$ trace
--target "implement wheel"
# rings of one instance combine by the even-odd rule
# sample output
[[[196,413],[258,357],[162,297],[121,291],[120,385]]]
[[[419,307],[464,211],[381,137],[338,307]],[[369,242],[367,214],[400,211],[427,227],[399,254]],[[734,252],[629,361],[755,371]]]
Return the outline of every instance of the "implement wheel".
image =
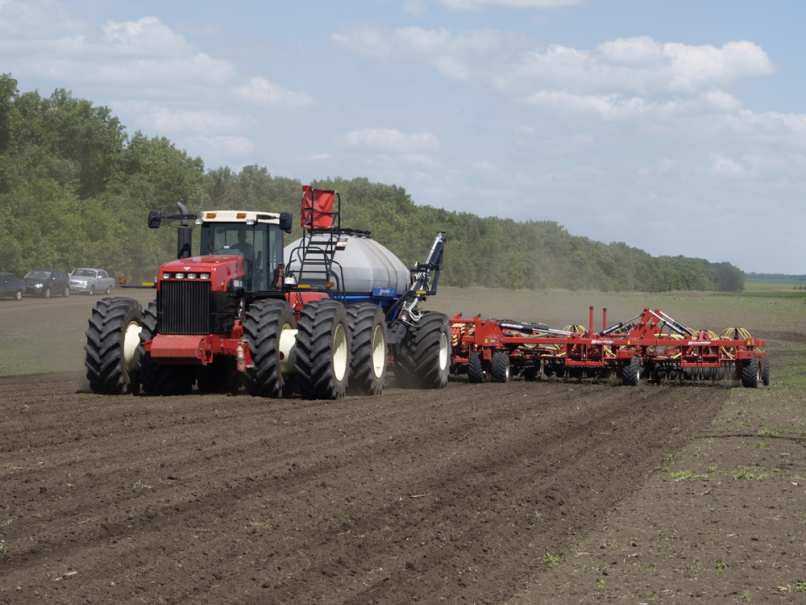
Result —
[[[467,370],[469,382],[475,384],[484,382],[485,377],[481,359],[481,355],[477,352],[471,352],[469,355],[468,365]]]
[[[758,359],[754,358],[745,363],[741,368],[741,382],[744,388],[757,388],[761,379],[761,372]]]
[[[245,338],[250,348],[254,367],[249,369],[247,375],[247,388],[252,395],[276,398],[282,397],[284,389],[283,363],[292,346],[296,325],[293,313],[286,301],[268,299],[255,301],[247,308],[243,325]]]
[[[352,342],[349,387],[351,392],[366,395],[378,395],[382,394],[386,372],[387,351],[385,329],[385,316],[380,307],[371,303],[356,304],[347,307]]]
[[[146,353],[142,344],[152,339],[157,333],[157,309],[156,302],[151,301],[143,311],[143,321],[140,339],[139,355],[141,360],[140,377],[141,388],[144,394],[156,396],[167,396],[182,395],[191,393],[196,378],[194,368],[189,366],[179,366],[159,364],[151,358],[150,353]]]
[[[446,315],[435,312],[424,312],[418,322],[408,332],[398,350],[398,373],[402,383],[407,386],[426,389],[437,389],[446,387],[448,383],[451,357],[450,325]]]
[[[761,378],[764,386],[769,386],[770,382],[770,373],[769,358],[765,356],[762,358],[761,369]]]
[[[106,298],[96,302],[92,309],[86,333],[85,356],[86,375],[92,392],[103,394],[119,394],[129,390],[135,390],[140,361],[138,352],[139,336],[142,324],[142,315],[140,306],[135,300],[128,298]]]
[[[632,357],[630,361],[624,364],[622,370],[622,381],[624,385],[631,386],[638,386],[641,378],[641,361],[639,357]]]
[[[343,305],[338,301],[322,300],[309,303],[303,307],[299,321],[296,345],[296,362],[297,380],[303,395],[309,399],[337,399],[344,396],[348,386],[351,352],[351,342],[348,318]]]
[[[507,383],[510,378],[510,362],[508,354],[504,351],[498,351],[493,354],[491,362],[491,377],[494,382]]]

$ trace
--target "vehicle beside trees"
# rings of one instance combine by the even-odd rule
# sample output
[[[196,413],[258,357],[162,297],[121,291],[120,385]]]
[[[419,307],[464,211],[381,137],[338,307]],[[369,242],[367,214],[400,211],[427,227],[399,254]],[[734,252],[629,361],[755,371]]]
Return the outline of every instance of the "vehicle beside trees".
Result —
[[[23,279],[21,279],[12,273],[4,272],[0,272],[0,298],[13,298],[20,301],[23,297],[25,292],[25,283]]]

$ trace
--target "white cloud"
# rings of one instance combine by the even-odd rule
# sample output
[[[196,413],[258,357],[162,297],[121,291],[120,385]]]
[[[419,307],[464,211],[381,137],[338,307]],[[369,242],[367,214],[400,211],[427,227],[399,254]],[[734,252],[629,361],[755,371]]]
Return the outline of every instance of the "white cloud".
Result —
[[[398,153],[424,153],[436,151],[440,145],[436,135],[428,132],[406,133],[390,128],[368,128],[349,132],[345,137],[347,144],[356,147],[361,147],[374,150]]]
[[[267,106],[279,106],[291,108],[304,108],[313,104],[313,98],[305,93],[286,89],[263,77],[253,77],[245,84],[237,88],[236,93],[246,100],[256,104]]]

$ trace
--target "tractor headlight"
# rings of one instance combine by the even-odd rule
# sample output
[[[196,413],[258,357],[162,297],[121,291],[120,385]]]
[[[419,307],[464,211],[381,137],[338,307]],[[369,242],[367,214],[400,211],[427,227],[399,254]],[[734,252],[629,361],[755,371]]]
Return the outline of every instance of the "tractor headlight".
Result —
[[[162,276],[163,279],[171,279],[171,273],[164,273]]]
[[[210,278],[210,274],[208,273],[201,273],[200,275],[200,279],[205,280],[211,279]]]
[[[175,276],[176,279],[184,279],[185,277],[185,273],[176,273]]]
[[[196,279],[197,275],[196,273],[188,273],[187,276],[188,279]]]

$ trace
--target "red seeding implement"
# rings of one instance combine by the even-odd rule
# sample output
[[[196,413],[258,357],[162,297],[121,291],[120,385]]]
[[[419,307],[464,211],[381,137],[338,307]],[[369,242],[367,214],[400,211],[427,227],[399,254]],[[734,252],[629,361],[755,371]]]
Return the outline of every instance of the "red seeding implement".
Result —
[[[607,309],[602,310],[602,332],[594,332],[594,309],[590,306],[588,327],[573,324],[560,331],[544,324],[454,316],[451,323],[452,349],[452,373],[467,374],[470,382],[481,382],[488,378],[497,382],[507,382],[512,376],[521,375],[525,380],[532,381],[553,376],[574,379],[590,378],[605,379],[615,373],[625,385],[637,386],[644,377],[656,382],[667,380],[705,380],[716,381],[736,377],[746,387],[756,387],[761,383],[769,385],[769,361],[764,349],[765,341],[755,338],[744,328],[728,328],[720,336],[709,330],[694,330],[659,310],[646,309],[632,319],[607,326]]]

